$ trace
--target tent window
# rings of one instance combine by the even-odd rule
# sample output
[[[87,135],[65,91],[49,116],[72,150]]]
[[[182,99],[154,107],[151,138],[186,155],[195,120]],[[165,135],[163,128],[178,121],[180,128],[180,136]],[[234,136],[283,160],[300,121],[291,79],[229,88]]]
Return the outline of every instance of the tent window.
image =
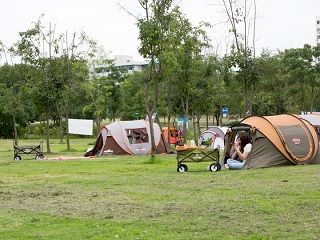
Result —
[[[128,139],[130,144],[134,144],[147,143],[149,142],[149,138],[148,136],[147,129],[145,128],[140,128],[138,129],[126,129]]]

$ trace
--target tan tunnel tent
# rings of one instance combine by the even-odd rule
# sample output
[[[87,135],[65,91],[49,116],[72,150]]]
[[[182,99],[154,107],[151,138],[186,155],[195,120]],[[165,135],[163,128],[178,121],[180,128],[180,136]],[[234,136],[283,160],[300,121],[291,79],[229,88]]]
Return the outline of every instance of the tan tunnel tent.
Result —
[[[252,144],[252,149],[243,168],[259,168],[277,166],[290,165],[305,164],[320,163],[319,143],[318,136],[314,127],[308,121],[297,116],[286,114],[281,115],[271,116],[253,116],[246,118],[239,124],[231,127],[231,131],[226,136],[226,146],[225,151],[227,154],[231,147],[231,142],[233,142],[237,134],[245,133],[250,136]]]
[[[142,155],[151,153],[151,139],[149,123],[144,120],[137,120],[133,121],[117,121],[103,127],[96,141],[95,145],[92,150],[88,151],[84,156],[90,156],[111,154],[122,155]],[[154,137],[156,148],[156,153],[171,153],[172,151],[169,147],[164,138],[158,124],[154,123],[153,125],[154,133]]]

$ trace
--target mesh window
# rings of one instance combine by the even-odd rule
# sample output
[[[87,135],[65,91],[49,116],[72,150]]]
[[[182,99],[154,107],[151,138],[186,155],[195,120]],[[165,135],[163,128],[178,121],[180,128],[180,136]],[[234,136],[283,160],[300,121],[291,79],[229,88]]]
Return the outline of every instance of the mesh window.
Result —
[[[126,129],[127,136],[130,144],[148,143],[149,141],[148,133],[146,128],[141,128],[137,129]]]
[[[284,141],[285,141],[285,146],[292,156],[296,158],[302,158],[307,157],[310,153],[310,144],[309,140],[310,136],[309,135],[305,130],[305,129],[298,125],[294,125],[292,126],[278,126],[278,129],[280,132]]]

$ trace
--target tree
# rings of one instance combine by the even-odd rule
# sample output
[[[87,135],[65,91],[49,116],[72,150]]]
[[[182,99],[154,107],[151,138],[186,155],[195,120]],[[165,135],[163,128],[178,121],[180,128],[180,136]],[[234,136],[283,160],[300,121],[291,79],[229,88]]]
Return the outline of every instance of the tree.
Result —
[[[21,40],[16,45],[15,52],[21,57],[23,61],[30,64],[37,69],[37,75],[32,80],[34,84],[31,86],[33,99],[40,110],[44,112],[46,121],[46,140],[47,152],[51,153],[50,146],[50,115],[56,103],[61,97],[63,86],[63,79],[57,78],[54,74],[56,62],[54,59],[55,54],[57,54],[58,44],[58,40],[55,36],[55,30],[50,24],[47,32],[39,19],[33,26],[32,28],[24,32],[20,32]]]
[[[303,48],[291,49],[285,50],[283,58],[288,78],[290,80],[291,86],[296,86],[300,95],[300,110],[304,111],[308,110],[307,109],[306,105],[308,98],[310,103],[309,109],[312,113],[315,101],[317,100],[320,93],[319,80],[319,47],[312,47],[306,43]]]
[[[199,76],[198,67],[199,63],[202,61],[201,52],[203,48],[208,47],[208,39],[206,33],[202,28],[208,25],[204,24],[197,27],[193,27],[189,20],[181,16],[180,21],[180,44],[177,49],[176,54],[177,65],[176,72],[175,91],[180,101],[182,108],[184,117],[183,132],[183,136],[185,140],[187,138],[187,134],[186,121],[189,116],[190,109],[189,108],[191,99],[196,88],[195,84],[197,79],[202,78],[201,73]]]
[[[12,125],[14,142],[16,145],[18,144],[17,117],[23,113],[23,93],[22,89],[24,88],[23,83],[24,82],[23,75],[23,65],[15,64],[13,62],[14,53],[13,53],[12,49],[8,49],[0,40],[0,55],[3,55],[5,58],[5,65],[1,69],[1,79],[0,83],[3,85],[0,89],[0,102],[3,103],[1,113],[11,116],[12,120]]]
[[[143,73],[137,72],[127,76],[125,80],[121,83],[121,103],[120,116],[122,120],[131,120],[135,119],[134,114],[138,113],[137,114],[137,116],[143,116],[145,112],[144,99],[144,89],[140,87],[143,85],[143,76],[142,78]]]
[[[144,57],[150,59],[150,63],[144,76],[145,94],[146,92],[145,103],[146,109],[149,121],[150,128],[152,155],[156,152],[156,148],[154,140],[153,118],[153,114],[156,113],[159,99],[159,85],[163,79],[164,76],[163,71],[163,67],[161,59],[161,54],[163,53],[166,40],[171,13],[173,0],[139,0],[139,2],[144,11],[145,15],[144,17],[138,19],[139,37],[140,41],[139,52]]]
[[[232,64],[238,71],[237,80],[243,83],[243,86],[245,98],[245,112],[251,114],[252,112],[251,105],[253,104],[249,102],[249,92],[251,84],[253,87],[253,92],[255,95],[255,90],[257,78],[256,76],[257,72],[255,70],[255,42],[256,12],[256,0],[223,0],[224,9],[227,15],[231,27],[230,31],[234,37],[234,43],[231,50],[231,55],[233,59]],[[250,26],[253,26],[252,34],[250,35]],[[253,36],[252,37],[252,44],[251,46],[249,36]]]

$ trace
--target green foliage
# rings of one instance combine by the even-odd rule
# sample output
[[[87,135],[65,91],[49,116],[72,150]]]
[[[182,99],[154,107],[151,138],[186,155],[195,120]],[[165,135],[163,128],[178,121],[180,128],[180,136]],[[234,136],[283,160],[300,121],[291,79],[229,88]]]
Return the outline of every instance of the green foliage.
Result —
[[[122,120],[131,120],[135,119],[133,115],[135,113],[139,113],[140,117],[144,118],[146,110],[145,109],[144,100],[145,94],[142,87],[141,88],[142,82],[142,77],[143,77],[141,73],[134,73],[126,78],[121,84],[121,102],[122,100],[121,107],[121,112],[120,116]]]

